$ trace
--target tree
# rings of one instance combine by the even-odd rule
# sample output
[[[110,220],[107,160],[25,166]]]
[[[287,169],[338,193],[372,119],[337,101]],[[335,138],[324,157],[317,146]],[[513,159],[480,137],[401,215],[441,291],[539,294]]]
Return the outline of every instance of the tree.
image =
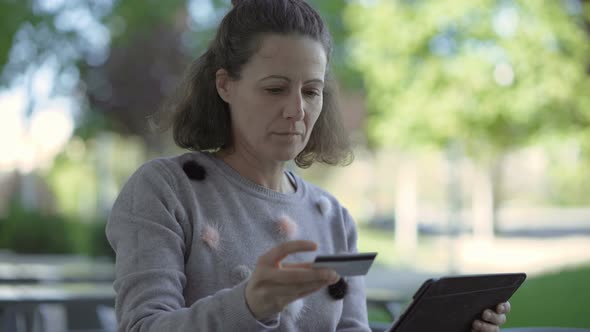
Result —
[[[333,40],[333,56],[331,60],[331,69],[338,81],[344,89],[351,90],[358,90],[362,88],[362,78],[359,72],[355,66],[351,66],[347,55],[349,54],[353,45],[349,44],[350,30],[344,19],[344,13],[347,7],[349,1],[345,0],[332,0],[328,1],[322,0],[309,0],[310,4],[318,11],[328,26]]]
[[[427,146],[442,149],[458,144],[466,154],[481,165],[480,192],[474,192],[474,209],[483,208],[483,219],[491,222],[494,210],[492,169],[507,151],[526,145],[546,135],[563,134],[573,130],[588,132],[590,123],[590,79],[587,73],[590,50],[590,42],[583,25],[590,15],[590,5],[579,1],[496,0],[412,1],[376,1],[352,2],[346,12],[346,21],[350,28],[355,47],[351,58],[364,79],[369,112],[367,130],[370,141],[374,146],[400,147],[412,150]]]
[[[6,86],[23,73],[31,72],[25,76],[25,81],[31,81],[37,70],[49,61],[58,73],[75,73],[75,79],[80,79],[81,85],[59,88],[62,79],[57,74],[54,83],[58,88],[53,93],[83,97],[79,101],[82,106],[88,101],[88,109],[82,109],[78,123],[80,131],[112,130],[125,135],[136,135],[142,138],[149,148],[158,151],[160,140],[148,131],[146,117],[154,113],[163,99],[168,96],[190,60],[202,52],[212,37],[218,22],[231,6],[228,0],[206,0],[200,1],[178,0],[160,2],[132,0],[108,3],[58,1],[50,3],[37,0],[11,1],[0,4],[0,28],[3,32],[0,38],[0,67]],[[319,10],[326,20],[334,37],[335,56],[331,64],[337,77],[341,77],[348,87],[358,84],[357,74],[348,67],[343,56],[348,33],[344,26],[341,14],[346,4],[345,0],[328,1],[309,1]],[[99,113],[105,126],[98,128],[91,113]],[[29,98],[30,102],[27,113],[32,114],[35,108],[34,98]],[[102,43],[91,42],[98,36]]]

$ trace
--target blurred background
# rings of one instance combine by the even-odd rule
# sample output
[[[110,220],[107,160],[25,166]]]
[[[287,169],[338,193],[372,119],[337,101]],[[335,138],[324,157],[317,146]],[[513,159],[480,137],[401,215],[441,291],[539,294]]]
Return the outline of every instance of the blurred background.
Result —
[[[526,272],[530,278],[512,299],[513,311],[506,326],[544,326],[589,327],[590,269],[590,0],[309,0],[327,22],[333,35],[335,51],[331,69],[338,82],[344,122],[355,143],[356,159],[352,165],[340,168],[317,165],[297,173],[330,191],[348,208],[359,226],[359,251],[379,251],[378,259],[367,278],[371,322],[391,322],[425,278],[442,275],[502,272]],[[173,91],[189,62],[204,51],[218,23],[231,5],[229,0],[85,0],[0,0],[0,314],[5,328],[27,331],[32,325],[82,331],[85,323],[74,319],[73,308],[98,308],[94,323],[107,329],[114,325],[109,309],[112,303],[113,253],[104,235],[105,222],[113,202],[128,177],[146,160],[183,152],[174,146],[169,132],[160,133],[149,126],[148,119]],[[30,303],[28,310],[14,310],[16,304]]]

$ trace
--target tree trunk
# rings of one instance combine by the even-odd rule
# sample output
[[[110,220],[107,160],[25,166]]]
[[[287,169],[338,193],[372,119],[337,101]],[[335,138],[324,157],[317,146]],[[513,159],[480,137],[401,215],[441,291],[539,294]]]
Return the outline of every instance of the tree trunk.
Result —
[[[113,182],[111,170],[109,166],[113,147],[113,135],[107,132],[102,132],[96,138],[96,178],[97,190],[96,197],[97,201],[96,208],[97,208],[96,215],[102,218],[106,218],[110,210],[112,203],[109,194],[109,187]]]
[[[460,146],[456,143],[451,143],[446,150],[447,166],[447,224],[448,244],[447,248],[448,252],[447,273],[454,274],[460,271],[461,266],[460,257],[460,239],[462,222],[461,217],[462,201],[461,166],[462,152]]]
[[[20,204],[23,209],[27,211],[33,211],[38,209],[37,188],[37,180],[34,175],[33,171],[28,172],[24,172],[20,173]]]
[[[502,174],[504,158],[500,157],[496,159],[493,165],[491,175],[493,195],[493,226],[494,234],[497,234],[499,230],[499,210],[501,206],[503,199],[502,187],[503,177],[503,172]]]
[[[34,173],[38,166],[37,155],[38,144],[34,140],[30,140],[33,151],[31,160],[28,160],[28,155],[26,160],[21,160],[20,171],[20,203],[25,210],[30,211],[38,209],[37,192],[37,185]],[[25,131],[30,138],[31,136],[31,120],[30,118],[36,107],[36,101],[33,89],[33,81],[35,73],[35,69],[29,69],[25,75],[26,99],[27,100],[25,108]],[[31,68],[35,68],[34,63]]]
[[[494,191],[492,179],[492,170],[489,164],[482,163],[477,165],[474,175],[472,195],[472,205],[473,235],[476,240],[481,241],[491,241],[494,237]]]
[[[395,242],[396,250],[400,258],[403,263],[409,263],[413,262],[417,245],[417,180],[415,163],[411,158],[403,157],[398,165],[395,208]]]

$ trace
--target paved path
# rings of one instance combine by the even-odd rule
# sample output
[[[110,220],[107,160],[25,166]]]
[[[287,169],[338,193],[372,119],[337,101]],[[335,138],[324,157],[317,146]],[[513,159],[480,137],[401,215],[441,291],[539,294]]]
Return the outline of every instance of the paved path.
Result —
[[[398,266],[392,266],[374,265],[365,279],[368,289],[386,289],[398,294],[412,295],[422,282],[428,278],[441,276],[451,273],[449,269],[449,253],[451,248],[458,253],[455,259],[455,273],[467,274],[516,272],[525,272],[529,277],[582,264],[590,264],[590,236],[578,235],[559,237],[516,237],[498,238],[490,242],[475,241],[469,238],[464,238],[455,242],[453,247],[449,246],[449,241],[443,238],[428,241],[427,248],[422,247],[417,250],[418,254],[414,257],[412,265]]]

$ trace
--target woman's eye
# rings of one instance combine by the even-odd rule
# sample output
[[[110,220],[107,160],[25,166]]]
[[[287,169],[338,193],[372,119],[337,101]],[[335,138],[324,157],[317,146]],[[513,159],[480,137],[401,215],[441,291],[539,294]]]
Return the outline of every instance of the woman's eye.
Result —
[[[266,88],[266,91],[270,93],[271,94],[279,94],[283,92],[285,90],[282,88]]]
[[[308,90],[310,91],[306,91],[305,94],[306,95],[310,97],[316,97],[320,96],[320,92],[315,90]]]

